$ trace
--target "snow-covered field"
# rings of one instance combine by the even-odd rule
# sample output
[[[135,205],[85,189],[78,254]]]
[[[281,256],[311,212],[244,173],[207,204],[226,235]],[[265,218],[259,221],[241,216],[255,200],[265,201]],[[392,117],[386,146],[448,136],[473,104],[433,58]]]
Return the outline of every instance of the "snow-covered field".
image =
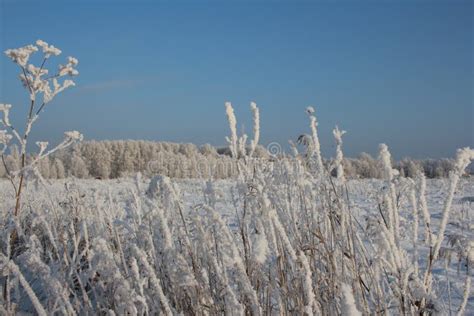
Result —
[[[107,180],[79,179],[45,180],[41,183],[37,182],[28,184],[25,207],[33,207],[38,204],[49,205],[52,209],[61,207],[73,193],[80,195],[81,205],[86,208],[95,208],[97,201],[115,208],[114,212],[125,215],[128,204],[138,190],[145,192],[150,184],[150,179],[139,176],[138,178],[127,178]],[[349,198],[353,211],[359,220],[363,220],[365,215],[378,212],[378,198],[384,186],[384,181],[375,179],[362,179],[358,180],[349,180],[347,184],[348,188]],[[474,202],[462,201],[461,198],[474,197],[474,177],[462,179],[455,193],[452,216],[446,234],[457,232],[460,228],[459,223],[463,222],[466,227],[464,233],[472,239],[474,224]],[[195,179],[171,179],[172,183],[176,185],[185,211],[191,212],[193,207],[205,203],[205,194],[207,181]],[[236,215],[233,196],[238,189],[235,180],[213,180],[214,184],[218,193],[216,208],[231,226],[236,223]],[[448,191],[448,179],[427,179],[427,203],[433,219],[432,224],[437,227]],[[0,200],[2,209],[13,207],[14,193],[9,182],[4,179],[0,179]],[[401,196],[402,217],[409,221],[411,216],[411,211],[405,196]],[[466,217],[462,218],[463,213]],[[469,223],[471,227],[467,228]]]
[[[16,284],[10,285],[9,294],[18,311],[39,311],[69,313],[76,312],[155,313],[199,312],[214,314],[247,310],[254,314],[262,312],[268,314],[309,312],[322,313],[342,312],[350,298],[341,295],[340,306],[332,310],[323,304],[327,285],[339,286],[328,281],[337,270],[347,282],[354,278],[350,258],[334,258],[335,271],[331,271],[311,248],[320,245],[331,248],[338,237],[302,221],[300,211],[323,222],[324,205],[337,205],[318,195],[325,192],[326,188],[314,188],[314,184],[282,183],[275,184],[283,198],[278,199],[254,182],[238,180],[216,180],[211,183],[201,180],[173,180],[157,178],[155,182],[138,177],[115,180],[85,180],[71,179],[28,183],[24,197],[23,227],[25,247],[15,263],[34,293],[28,293]],[[456,190],[439,257],[433,269],[433,300],[427,307],[443,314],[456,311],[462,302],[467,274],[472,275],[472,267],[467,267],[466,254],[472,261],[474,234],[474,203],[464,202],[463,198],[474,196],[474,178],[462,178]],[[366,250],[375,252],[366,254],[370,269],[385,269],[391,262],[377,245],[379,227],[374,229],[374,221],[383,211],[383,197],[388,189],[386,180],[349,180],[347,184],[345,212],[354,215],[352,224],[337,229],[357,230]],[[410,260],[418,256],[417,265],[409,269],[426,270],[428,247],[424,244],[425,229],[420,210],[419,217],[417,250],[413,245],[413,205],[410,200],[410,185],[401,180],[397,187],[396,197],[400,218],[400,244]],[[397,301],[396,276],[388,269],[375,275],[387,277],[378,288],[372,284],[371,274],[366,272],[359,274],[365,280],[351,285],[367,287],[365,299],[355,290],[357,309],[375,311],[379,295],[387,295],[384,307],[398,314]],[[427,180],[426,196],[433,234],[437,234],[448,193],[449,180]],[[14,193],[8,180],[0,180],[0,210],[4,212],[14,208]],[[408,291],[415,291],[420,286],[413,281],[415,270],[406,274]],[[275,208],[278,222],[259,211],[267,208]],[[474,314],[474,300],[470,292],[465,314]],[[322,235],[332,236],[333,240],[323,241]],[[327,270],[327,276],[314,275]],[[291,210],[297,203],[301,210]],[[284,291],[300,291],[291,295]],[[309,239],[313,234],[319,241]],[[407,297],[418,297],[415,292]],[[381,265],[373,263],[380,258]],[[363,251],[347,250],[359,254]],[[372,293],[379,289],[385,293]]]

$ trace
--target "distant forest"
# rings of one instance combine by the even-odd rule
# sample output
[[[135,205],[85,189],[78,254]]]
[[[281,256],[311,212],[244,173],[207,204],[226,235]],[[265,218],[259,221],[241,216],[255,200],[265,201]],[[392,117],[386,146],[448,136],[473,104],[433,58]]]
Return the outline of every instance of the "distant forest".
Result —
[[[238,174],[238,161],[231,158],[227,148],[216,148],[208,144],[199,147],[193,144],[183,144],[164,142],[126,140],[124,141],[89,141],[80,143],[71,148],[57,153],[39,162],[37,168],[43,177],[52,179],[69,177],[111,179],[129,176],[139,172],[146,176],[151,176],[159,174],[174,178],[206,178],[221,179],[233,177]],[[393,162],[393,167],[398,170],[401,176],[414,177],[418,171],[423,171],[428,178],[440,178],[447,177],[453,168],[453,159],[433,159],[415,160],[408,158]],[[362,153],[356,158],[344,158],[343,164],[347,178],[382,178],[382,170],[377,159],[366,153]],[[304,153],[295,156],[283,155],[276,157],[272,155],[262,146],[258,146],[254,152],[255,162],[286,159],[290,161],[302,161],[304,166],[305,157]],[[18,149],[13,146],[0,165],[0,177],[5,177],[7,173],[6,168],[11,172],[19,169],[20,163],[20,157]],[[329,168],[332,160],[326,160],[325,165]],[[473,174],[473,165],[468,173]]]

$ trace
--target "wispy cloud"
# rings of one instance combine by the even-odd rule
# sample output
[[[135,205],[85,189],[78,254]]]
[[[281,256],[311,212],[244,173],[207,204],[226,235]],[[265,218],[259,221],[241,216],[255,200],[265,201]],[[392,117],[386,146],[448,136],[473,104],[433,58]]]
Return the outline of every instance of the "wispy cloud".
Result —
[[[77,91],[86,92],[99,92],[109,90],[127,88],[131,88],[143,83],[143,79],[110,79],[112,80],[107,80],[88,84],[79,86]]]

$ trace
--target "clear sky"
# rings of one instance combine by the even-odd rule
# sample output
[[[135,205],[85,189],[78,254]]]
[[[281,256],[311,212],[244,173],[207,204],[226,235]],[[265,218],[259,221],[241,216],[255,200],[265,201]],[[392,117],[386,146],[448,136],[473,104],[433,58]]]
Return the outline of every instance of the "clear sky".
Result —
[[[375,154],[379,143],[386,142],[396,157],[452,157],[456,148],[474,145],[473,83],[473,1],[446,1],[340,1],[175,1],[42,1],[0,0],[0,47],[2,51],[31,43],[40,38],[62,49],[61,62],[68,54],[79,58],[77,86],[55,99],[36,126],[36,139],[60,140],[63,130],[78,129],[89,139],[140,139],[222,145],[228,132],[223,102],[231,101],[235,108],[239,127],[252,135],[250,101],[256,101],[261,110],[262,140],[264,144],[274,141],[284,144],[309,130],[304,108],[313,104],[317,113],[324,156],[333,156],[334,146],[331,131],[335,124],[348,131],[345,138],[345,153],[353,156],[363,151]],[[0,103],[13,103],[13,119],[18,120],[26,108],[27,96],[16,77],[19,70],[3,54],[0,60]]]

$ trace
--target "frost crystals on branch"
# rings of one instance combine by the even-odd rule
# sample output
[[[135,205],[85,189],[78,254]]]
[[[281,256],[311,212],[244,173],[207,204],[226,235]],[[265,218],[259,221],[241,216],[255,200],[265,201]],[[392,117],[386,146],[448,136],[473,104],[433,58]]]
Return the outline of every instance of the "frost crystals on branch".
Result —
[[[41,160],[58,150],[66,147],[77,141],[82,140],[82,135],[78,132],[67,132],[65,140],[53,149],[47,151],[48,142],[38,142],[39,151],[33,161],[27,164],[27,143],[33,126],[40,114],[51,101],[60,93],[66,89],[75,85],[72,80],[66,79],[60,82],[59,79],[65,76],[75,76],[80,73],[74,68],[78,65],[78,60],[73,57],[68,57],[66,65],[59,65],[57,73],[49,76],[49,70],[45,68],[47,62],[51,56],[57,56],[61,54],[61,50],[52,45],[42,40],[37,40],[35,45],[29,45],[15,49],[9,49],[5,51],[6,56],[19,66],[21,71],[19,76],[23,85],[28,91],[30,99],[29,110],[27,116],[26,124],[22,136],[18,129],[14,127],[9,119],[9,115],[11,108],[11,104],[0,104],[1,124],[12,133],[8,135],[6,130],[0,130],[0,140],[2,159],[7,146],[14,136],[21,149],[21,161],[20,170],[15,174],[4,165],[15,191],[16,203],[14,215],[17,215],[20,209],[20,202],[25,173],[25,171]],[[29,62],[32,54],[39,51],[41,49],[43,55],[39,67]],[[17,183],[13,182],[17,175],[19,179]]]

